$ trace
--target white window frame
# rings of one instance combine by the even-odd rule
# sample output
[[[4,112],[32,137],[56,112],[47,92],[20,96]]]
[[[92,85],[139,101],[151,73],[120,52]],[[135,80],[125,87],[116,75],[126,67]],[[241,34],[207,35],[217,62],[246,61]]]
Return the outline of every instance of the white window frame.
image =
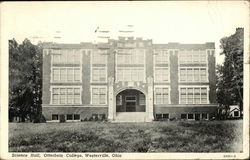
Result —
[[[71,85],[73,86],[69,85],[71,86],[67,85],[59,85],[61,86],[57,85],[52,85],[54,86],[50,86],[50,105],[54,105],[67,106],[73,106],[78,105],[76,106],[82,105],[82,86],[77,86],[73,85],[75,86]],[[74,88],[72,89],[76,88],[80,89],[80,103],[78,104],[73,104],[75,103],[71,104],[59,104],[61,103],[57,104],[53,104],[53,90],[54,88],[58,88],[62,89],[61,88],[65,89]]]
[[[157,105],[164,105],[171,104],[171,97],[170,92],[171,94],[171,89],[170,85],[155,85],[154,88],[154,104]],[[156,89],[159,88],[168,88],[168,103],[166,104],[160,104],[156,103]]]
[[[69,54],[68,51],[66,57],[68,60],[68,57],[72,58],[72,56],[76,55],[74,54],[79,54],[80,56],[80,62],[79,64],[75,63],[62,63],[60,58],[60,63],[57,63],[61,65],[70,64],[74,64],[82,66],[82,51],[79,49],[71,48],[73,49],[61,49],[57,50],[53,49],[55,50],[51,49],[52,54],[51,52],[51,68],[54,64],[54,58],[53,60],[54,55],[60,55],[64,54],[62,52],[62,50],[71,50],[69,51],[74,52]],[[74,62],[74,59],[73,60]]]
[[[145,82],[145,76],[146,78],[145,73],[145,71],[144,73],[145,69],[144,67],[118,67],[116,73],[116,78],[117,76],[116,81],[116,82]],[[131,75],[133,70],[134,71],[136,69],[141,69],[143,74],[143,78],[140,80],[131,80],[133,79],[128,80],[124,80],[122,81],[122,80],[118,78],[118,73],[119,75],[118,71],[121,70],[122,70],[123,74],[123,78],[124,76],[124,72],[125,70],[130,72]]]
[[[167,67],[162,67],[154,66],[154,72],[153,70],[154,74],[154,82],[157,83],[169,83],[170,81],[170,67],[169,66]],[[156,70],[160,68],[167,68],[168,69],[167,73],[168,71],[168,80],[166,81],[161,81],[163,80],[158,81],[156,78]]]
[[[107,66],[98,66],[98,67],[91,65],[91,76],[90,74],[91,83],[107,83],[107,74],[108,74],[107,70]],[[104,69],[105,75],[105,80],[104,81],[100,81],[100,79],[98,81],[94,81],[93,78],[93,70],[98,68],[100,68]],[[99,77],[100,78],[100,74]]]
[[[101,54],[100,53],[99,49],[97,49],[91,52],[90,65],[90,82],[93,83],[107,83],[108,70],[107,68],[108,53],[106,53],[107,55],[105,55],[104,61],[106,62],[102,63],[99,64],[104,66],[92,66],[97,63],[93,63],[93,55],[97,53],[97,54]],[[93,76],[92,78],[93,73],[93,69],[96,68],[104,68],[105,72],[105,81],[93,81]],[[108,52],[108,50],[104,50],[106,51]]]
[[[118,56],[119,55],[115,54],[115,78],[116,76],[115,81],[118,82],[127,82],[125,81],[118,80],[118,70],[121,69],[129,68],[131,70],[133,68],[143,68],[143,78],[142,82],[144,82],[145,84],[146,80],[146,49],[128,49],[130,50],[134,50],[134,51],[138,50],[144,51],[143,52],[144,60],[142,65],[144,66],[142,67],[143,66],[139,67],[133,66],[136,64],[126,64],[130,66],[128,67],[122,67],[117,65],[125,65],[123,64],[118,64]],[[123,50],[128,50],[126,49],[118,49],[122,51]],[[134,52],[132,51],[130,51],[132,52]],[[137,82],[136,80],[135,82]]]
[[[186,67],[180,67],[179,65],[178,70],[178,82],[181,83],[199,83],[203,82],[205,83],[209,82],[209,78],[208,80],[209,76],[208,68],[207,66],[205,67],[188,67],[184,66]],[[193,70],[193,74],[192,81],[188,81],[187,78],[188,77],[187,74],[187,69],[191,69]],[[181,69],[184,69],[182,68],[186,69],[186,81],[181,81],[181,72],[180,74]],[[201,81],[201,75],[200,73],[201,69],[206,69],[206,79],[205,81]],[[199,69],[199,81],[194,81],[195,76],[194,73],[194,69],[198,69],[197,68]]]
[[[108,91],[107,88],[108,90],[107,86],[99,85],[91,85],[90,90],[91,99],[90,104],[93,105],[101,105],[99,106],[103,105],[107,105],[107,101],[108,97],[107,99],[108,95]],[[104,88],[105,88],[106,92],[105,100],[105,104],[93,104],[93,93],[92,92],[93,88],[99,88],[97,89]]]
[[[50,82],[53,83],[82,83],[82,66],[76,67],[63,67],[65,66],[60,67],[56,66],[55,68],[55,66],[51,66]],[[59,79],[61,80],[57,81],[54,81],[53,76],[53,70],[55,69],[59,69],[60,73],[59,74]],[[73,81],[68,81],[68,69],[73,69]],[[62,81],[61,78],[61,69],[66,69],[66,81]],[[80,71],[79,70],[80,74],[80,79],[79,81],[75,81],[75,69],[79,69]]]
[[[208,65],[208,57],[207,50],[194,50],[193,49],[191,50],[180,50],[178,53],[178,66],[180,66],[182,64],[202,64]],[[207,62],[203,63],[200,61],[200,56],[199,58],[199,62],[194,62],[193,56],[195,53],[195,51],[198,52],[196,51],[201,52],[203,52],[204,55],[205,53],[206,57],[206,61]],[[191,55],[188,57],[191,57],[191,61],[190,62],[186,62],[184,63],[180,61],[180,58],[181,54],[187,55]],[[185,53],[187,52],[193,52],[191,53]],[[200,53],[198,53],[200,54],[202,53]]]
[[[209,85],[180,85],[178,86],[179,98],[179,104],[191,105],[195,105],[193,104],[198,105],[196,104],[200,105],[203,105],[210,104],[209,96],[209,92],[210,90]],[[187,88],[185,89],[189,88],[193,88],[193,103],[194,101],[194,94],[195,96],[194,92],[194,88],[206,88],[207,90],[207,103],[201,103],[201,89],[200,92],[200,103],[198,104],[199,103],[188,104],[186,99],[186,103],[181,103],[181,88]],[[186,94],[187,96],[187,92],[186,90]]]

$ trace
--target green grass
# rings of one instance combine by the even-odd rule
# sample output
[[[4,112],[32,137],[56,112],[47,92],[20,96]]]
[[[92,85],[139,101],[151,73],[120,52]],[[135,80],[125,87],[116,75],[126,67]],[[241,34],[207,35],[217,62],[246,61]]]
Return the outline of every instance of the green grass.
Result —
[[[9,123],[9,151],[14,152],[242,152],[242,120],[233,120],[231,121],[204,121],[183,122],[179,121],[142,123],[119,123],[97,122],[62,123],[42,123],[38,124],[26,123]]]

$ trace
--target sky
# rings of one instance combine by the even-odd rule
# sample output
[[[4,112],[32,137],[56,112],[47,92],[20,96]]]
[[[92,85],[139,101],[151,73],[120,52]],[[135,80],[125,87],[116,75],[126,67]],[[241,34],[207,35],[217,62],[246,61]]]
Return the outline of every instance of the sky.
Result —
[[[134,25],[135,36],[153,40],[153,43],[166,43],[170,42],[189,43],[196,43],[215,42],[216,50],[216,56],[217,64],[223,63],[223,56],[219,56],[220,51],[219,47],[221,38],[227,36],[233,35],[237,27],[249,28],[248,19],[248,3],[243,1],[204,1],[200,2],[196,1],[168,2],[161,1],[155,2],[135,2],[129,1],[125,2],[22,2],[2,3],[1,8],[3,14],[1,15],[3,27],[3,31],[8,39],[15,38],[20,44],[26,37],[35,43],[39,40],[44,41],[51,41],[61,43],[69,43],[94,42],[96,35],[94,31],[98,27],[111,30],[111,37],[114,38],[118,37],[117,31],[127,25]],[[56,36],[61,37],[60,39],[52,38]]]

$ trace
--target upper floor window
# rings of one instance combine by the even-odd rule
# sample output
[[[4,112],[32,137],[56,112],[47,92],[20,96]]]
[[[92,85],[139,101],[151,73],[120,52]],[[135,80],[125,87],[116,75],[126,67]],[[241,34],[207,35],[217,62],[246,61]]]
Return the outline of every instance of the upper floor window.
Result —
[[[117,55],[117,62],[118,66],[120,64],[144,64],[145,54],[145,50],[141,49],[119,49]]]
[[[117,76],[116,80],[119,81],[145,81],[145,71],[143,67],[118,67],[117,69],[116,78]]]
[[[91,104],[102,105],[108,104],[107,103],[107,87],[105,86],[91,86]]]
[[[81,82],[81,70],[80,72],[81,68],[79,67],[52,67],[52,77],[51,75],[52,79],[51,78],[52,82]]]
[[[180,74],[179,72],[179,82],[207,82],[208,80],[207,68],[199,68],[185,67],[181,67],[179,70]]]
[[[106,82],[107,80],[107,67],[96,67],[92,66],[92,74],[91,78],[92,82]]]
[[[205,51],[199,50],[183,50],[185,51],[180,51],[179,54],[179,58],[178,56],[179,62],[179,64],[206,64],[207,62],[207,55]]]
[[[99,50],[92,53],[92,64],[105,64],[106,66],[107,62],[107,53],[108,55],[107,50]]]
[[[179,99],[180,104],[208,104],[208,87],[196,87],[190,86],[186,87],[182,86],[184,87],[181,86],[179,89],[180,94]]]
[[[154,63],[157,64],[168,64],[169,62],[169,56],[168,51],[164,50],[155,50],[154,53]]]
[[[169,80],[169,71],[168,67],[155,67],[154,72],[154,81],[157,82],[168,82]]]
[[[52,55],[52,65],[57,64],[74,64],[79,65],[81,62],[82,57],[81,56],[80,50],[69,49],[67,49],[62,50],[53,50]]]
[[[169,87],[156,86],[154,92],[155,93],[154,96],[155,96],[154,100],[155,104],[170,104],[170,98]]]
[[[52,93],[51,104],[61,105],[74,104],[81,104],[81,88],[79,87],[64,86],[62,87],[52,87]]]

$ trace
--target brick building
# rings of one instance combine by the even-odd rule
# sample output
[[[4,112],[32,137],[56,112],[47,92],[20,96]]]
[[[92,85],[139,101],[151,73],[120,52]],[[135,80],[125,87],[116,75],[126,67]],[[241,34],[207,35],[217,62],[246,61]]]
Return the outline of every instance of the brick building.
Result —
[[[123,38],[121,37],[117,40],[109,39],[107,43],[91,44],[93,43],[67,44],[44,43],[43,58],[43,114],[48,121],[58,121],[63,115],[67,121],[78,121],[94,116],[105,117],[112,121],[151,121],[155,119],[181,119],[194,120],[209,119],[215,113],[217,105],[216,98],[215,55],[215,48],[214,43],[196,44],[182,44],[178,43],[158,44],[153,44],[151,40],[144,40],[141,38]]]

